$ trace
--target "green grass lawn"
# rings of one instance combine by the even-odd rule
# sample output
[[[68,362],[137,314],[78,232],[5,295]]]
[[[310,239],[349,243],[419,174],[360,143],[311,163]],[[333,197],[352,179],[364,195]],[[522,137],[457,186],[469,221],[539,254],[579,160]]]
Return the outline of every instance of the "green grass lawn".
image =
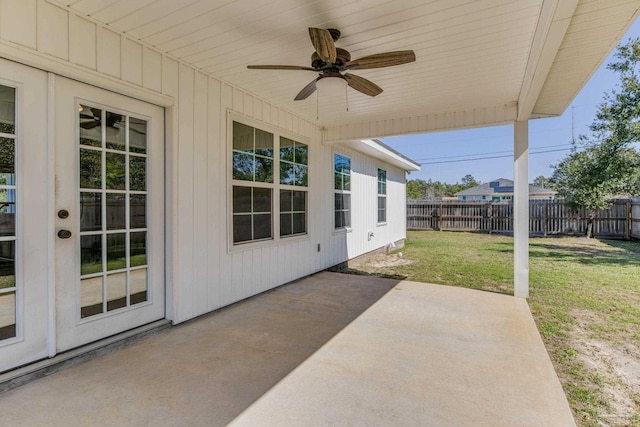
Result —
[[[568,237],[530,239],[530,297],[528,301],[539,330],[562,383],[578,424],[584,426],[611,425],[640,426],[640,243]],[[409,232],[406,246],[402,249],[403,259],[412,264],[378,268],[367,262],[357,268],[370,273],[405,276],[410,280],[508,293],[513,294],[513,239],[509,237],[483,234],[420,231]]]

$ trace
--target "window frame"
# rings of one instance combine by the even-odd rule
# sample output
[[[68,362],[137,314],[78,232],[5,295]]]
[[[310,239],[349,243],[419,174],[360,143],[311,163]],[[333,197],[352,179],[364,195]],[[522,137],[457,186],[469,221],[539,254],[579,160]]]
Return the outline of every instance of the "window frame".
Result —
[[[383,226],[387,224],[388,220],[388,170],[381,167],[377,165],[376,176],[376,226]],[[379,220],[380,209],[379,204],[381,199],[385,200],[384,201],[384,220],[382,221]],[[384,194],[380,193],[380,171],[384,171],[384,187],[385,191]]]
[[[226,223],[227,241],[227,252],[231,253],[269,246],[291,243],[302,240],[310,240],[309,228],[311,213],[309,207],[309,200],[311,188],[311,170],[310,159],[313,152],[310,142],[310,138],[246,116],[228,109],[227,114],[227,126],[226,163],[224,167],[226,180],[227,204],[227,219]],[[238,180],[233,178],[233,122],[238,123],[273,134],[273,180],[269,183],[258,181]],[[267,188],[271,190],[271,237],[262,239],[234,243],[233,225],[234,215],[234,209],[233,191],[236,186],[251,188]],[[307,147],[307,186],[280,184],[280,141],[281,137],[303,144]],[[305,232],[282,236],[280,234],[280,190],[299,191],[306,192],[305,219]]]
[[[352,176],[353,178],[352,156],[339,151],[332,151],[331,169],[332,173],[331,179],[334,184],[332,194],[333,195],[332,199],[333,233],[337,233],[352,232],[352,215],[353,209],[352,205],[353,185]],[[336,156],[340,156],[349,159],[349,190],[339,189],[335,188],[335,176]],[[349,210],[348,208],[349,218],[348,225],[337,227],[335,217],[336,212],[335,205],[335,198],[336,194],[349,195]],[[342,186],[344,188],[344,181]]]

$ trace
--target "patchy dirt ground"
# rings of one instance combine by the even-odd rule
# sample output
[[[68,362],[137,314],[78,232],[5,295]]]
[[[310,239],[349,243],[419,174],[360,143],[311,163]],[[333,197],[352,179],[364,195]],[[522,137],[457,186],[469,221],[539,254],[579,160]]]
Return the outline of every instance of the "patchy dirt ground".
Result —
[[[350,263],[348,272],[358,274],[370,274],[382,277],[387,277],[397,279],[403,279],[407,277],[403,276],[401,277],[390,270],[395,267],[409,265],[414,263],[414,261],[404,258],[401,252],[394,254],[383,254],[383,253],[368,255],[359,260],[354,263]]]
[[[575,321],[575,325],[571,335],[570,345],[576,351],[576,360],[584,367],[586,374],[600,379],[602,383],[602,389],[605,394],[610,407],[609,413],[600,415],[603,419],[607,420],[610,426],[627,426],[638,425],[634,418],[640,405],[640,348],[635,341],[631,340],[618,347],[611,342],[625,342],[624,337],[611,337],[612,332],[608,332],[608,337],[611,341],[599,338],[594,331],[600,329],[602,321],[594,314],[586,310],[572,310],[571,315]]]

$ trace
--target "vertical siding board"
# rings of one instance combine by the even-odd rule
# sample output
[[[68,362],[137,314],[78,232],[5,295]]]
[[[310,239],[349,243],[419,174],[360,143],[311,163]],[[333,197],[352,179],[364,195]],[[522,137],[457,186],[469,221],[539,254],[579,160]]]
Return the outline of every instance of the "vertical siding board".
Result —
[[[253,263],[254,267],[252,270],[253,276],[251,282],[251,295],[254,295],[266,290],[262,284],[262,277],[264,274],[263,267],[263,263],[262,252],[267,250],[267,248],[261,248],[253,251]]]
[[[239,89],[235,88],[233,91],[233,105],[232,107],[234,111],[242,113],[244,112],[244,105],[243,107],[244,99],[244,93]]]
[[[229,303],[241,300],[243,296],[242,292],[243,288],[244,271],[243,266],[243,252],[237,252],[231,254],[231,263],[232,267],[231,272],[231,291],[230,300],[226,303]]]
[[[95,70],[96,68],[96,35],[97,29],[95,24],[74,14],[69,14],[69,58],[70,62]]]
[[[261,254],[261,263],[262,269],[261,267],[260,285],[260,289],[263,291],[269,289],[271,286],[270,280],[271,276],[270,268],[271,264],[270,260],[272,248],[267,247],[262,249]]]
[[[122,45],[122,79],[140,86],[142,86],[143,80],[143,50],[142,45],[131,40],[123,38]]]
[[[287,280],[287,266],[288,268],[287,258],[286,247],[282,245],[278,245],[277,259],[274,264],[278,267],[274,273],[273,277],[280,283],[285,283]]]
[[[142,83],[143,87],[159,92],[162,92],[162,66],[161,68],[162,56],[160,53],[146,47],[144,47],[142,54]]]
[[[37,47],[40,52],[46,53],[65,60],[69,60],[69,23],[67,11],[43,0],[39,0],[38,6],[37,31]]]
[[[193,225],[194,247],[194,282],[193,286],[195,297],[194,303],[195,313],[200,314],[208,312],[208,294],[210,290],[209,286],[208,269],[208,250],[206,227],[208,220],[207,216],[208,200],[208,188],[210,184],[208,165],[208,149],[207,126],[208,118],[207,109],[208,101],[207,97],[208,83],[208,77],[202,73],[196,71],[193,109],[194,123],[193,186],[194,199],[193,204],[194,208]]]
[[[253,104],[253,96],[245,92],[244,94],[243,92],[243,108],[242,112],[247,116],[255,118]]]
[[[5,40],[19,44],[33,49],[37,49],[37,0],[31,0],[9,1],[0,1],[0,37]]]
[[[253,269],[256,268],[254,261],[254,250],[246,250],[241,253],[242,260],[241,269],[238,271],[234,271],[234,276],[237,272],[241,279],[240,287],[239,291],[240,299],[246,298],[252,295],[253,277]]]
[[[180,95],[179,112],[179,143],[178,162],[177,223],[179,240],[177,244],[178,252],[178,261],[180,274],[179,281],[180,286],[185,286],[189,293],[182,300],[182,309],[185,316],[194,317],[194,300],[195,296],[194,287],[194,232],[193,228],[194,220],[194,190],[193,173],[194,151],[194,123],[193,118],[194,110],[193,106],[194,100],[194,69],[181,64],[179,70],[179,91]]]
[[[103,27],[98,27],[97,36],[97,71],[119,78],[121,75],[121,36]]]
[[[177,264],[178,254],[177,244],[178,240],[177,221],[177,179],[178,139],[179,121],[177,96],[179,89],[179,80],[178,63],[163,56],[162,63],[163,93],[176,99],[176,103],[172,107],[165,109],[165,125],[166,129],[165,136],[165,183],[167,187],[166,193],[166,214],[165,219],[167,223],[165,236],[165,241],[168,249],[166,253],[167,261],[166,271],[167,289],[167,316],[177,322],[182,320],[180,305],[182,289],[179,285],[179,268]]]
[[[229,85],[225,84],[221,86],[220,109],[220,135],[219,133],[220,142],[221,166],[219,171],[223,189],[219,205],[221,212],[219,216],[219,227],[226,237],[225,242],[229,239],[229,229],[231,221],[229,214],[228,200],[231,190],[228,180],[229,156],[227,145],[227,110],[233,106],[233,89]],[[221,290],[221,297],[222,305],[229,304],[233,299],[233,279],[232,275],[233,269],[233,258],[227,251],[227,242],[221,254],[222,258],[220,266],[221,278],[220,282]]]
[[[263,101],[259,99],[254,99],[253,106],[253,117],[258,120],[264,121],[263,119],[263,115],[262,111],[263,107]]]
[[[221,291],[220,264],[220,257],[225,253],[224,246],[226,242],[226,234],[220,226],[219,218],[223,218],[226,222],[224,179],[225,161],[223,142],[220,138],[221,130],[221,122],[224,115],[220,108],[220,82],[210,77],[208,85],[208,151],[207,160],[208,178],[207,187],[208,191],[207,198],[207,254],[208,258],[207,267],[208,284],[210,288],[208,294],[208,303],[210,311],[222,306]]]

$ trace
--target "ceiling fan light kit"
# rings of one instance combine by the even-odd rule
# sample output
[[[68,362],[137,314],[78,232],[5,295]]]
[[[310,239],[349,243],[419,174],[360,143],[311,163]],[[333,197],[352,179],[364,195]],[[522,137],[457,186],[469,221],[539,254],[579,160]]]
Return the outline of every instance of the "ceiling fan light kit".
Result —
[[[330,78],[337,78],[345,80],[347,85],[353,89],[366,95],[374,97],[382,93],[383,89],[374,83],[362,77],[348,72],[354,70],[381,68],[409,63],[416,60],[415,53],[411,50],[387,52],[363,57],[352,61],[351,56],[347,50],[335,47],[335,42],[339,39],[341,32],[336,29],[309,28],[309,34],[311,42],[315,50],[311,56],[311,67],[284,65],[248,65],[247,69],[288,70],[297,70],[318,72],[318,77],[305,86],[294,99],[297,101],[306,99],[317,90],[317,84],[320,80]]]

